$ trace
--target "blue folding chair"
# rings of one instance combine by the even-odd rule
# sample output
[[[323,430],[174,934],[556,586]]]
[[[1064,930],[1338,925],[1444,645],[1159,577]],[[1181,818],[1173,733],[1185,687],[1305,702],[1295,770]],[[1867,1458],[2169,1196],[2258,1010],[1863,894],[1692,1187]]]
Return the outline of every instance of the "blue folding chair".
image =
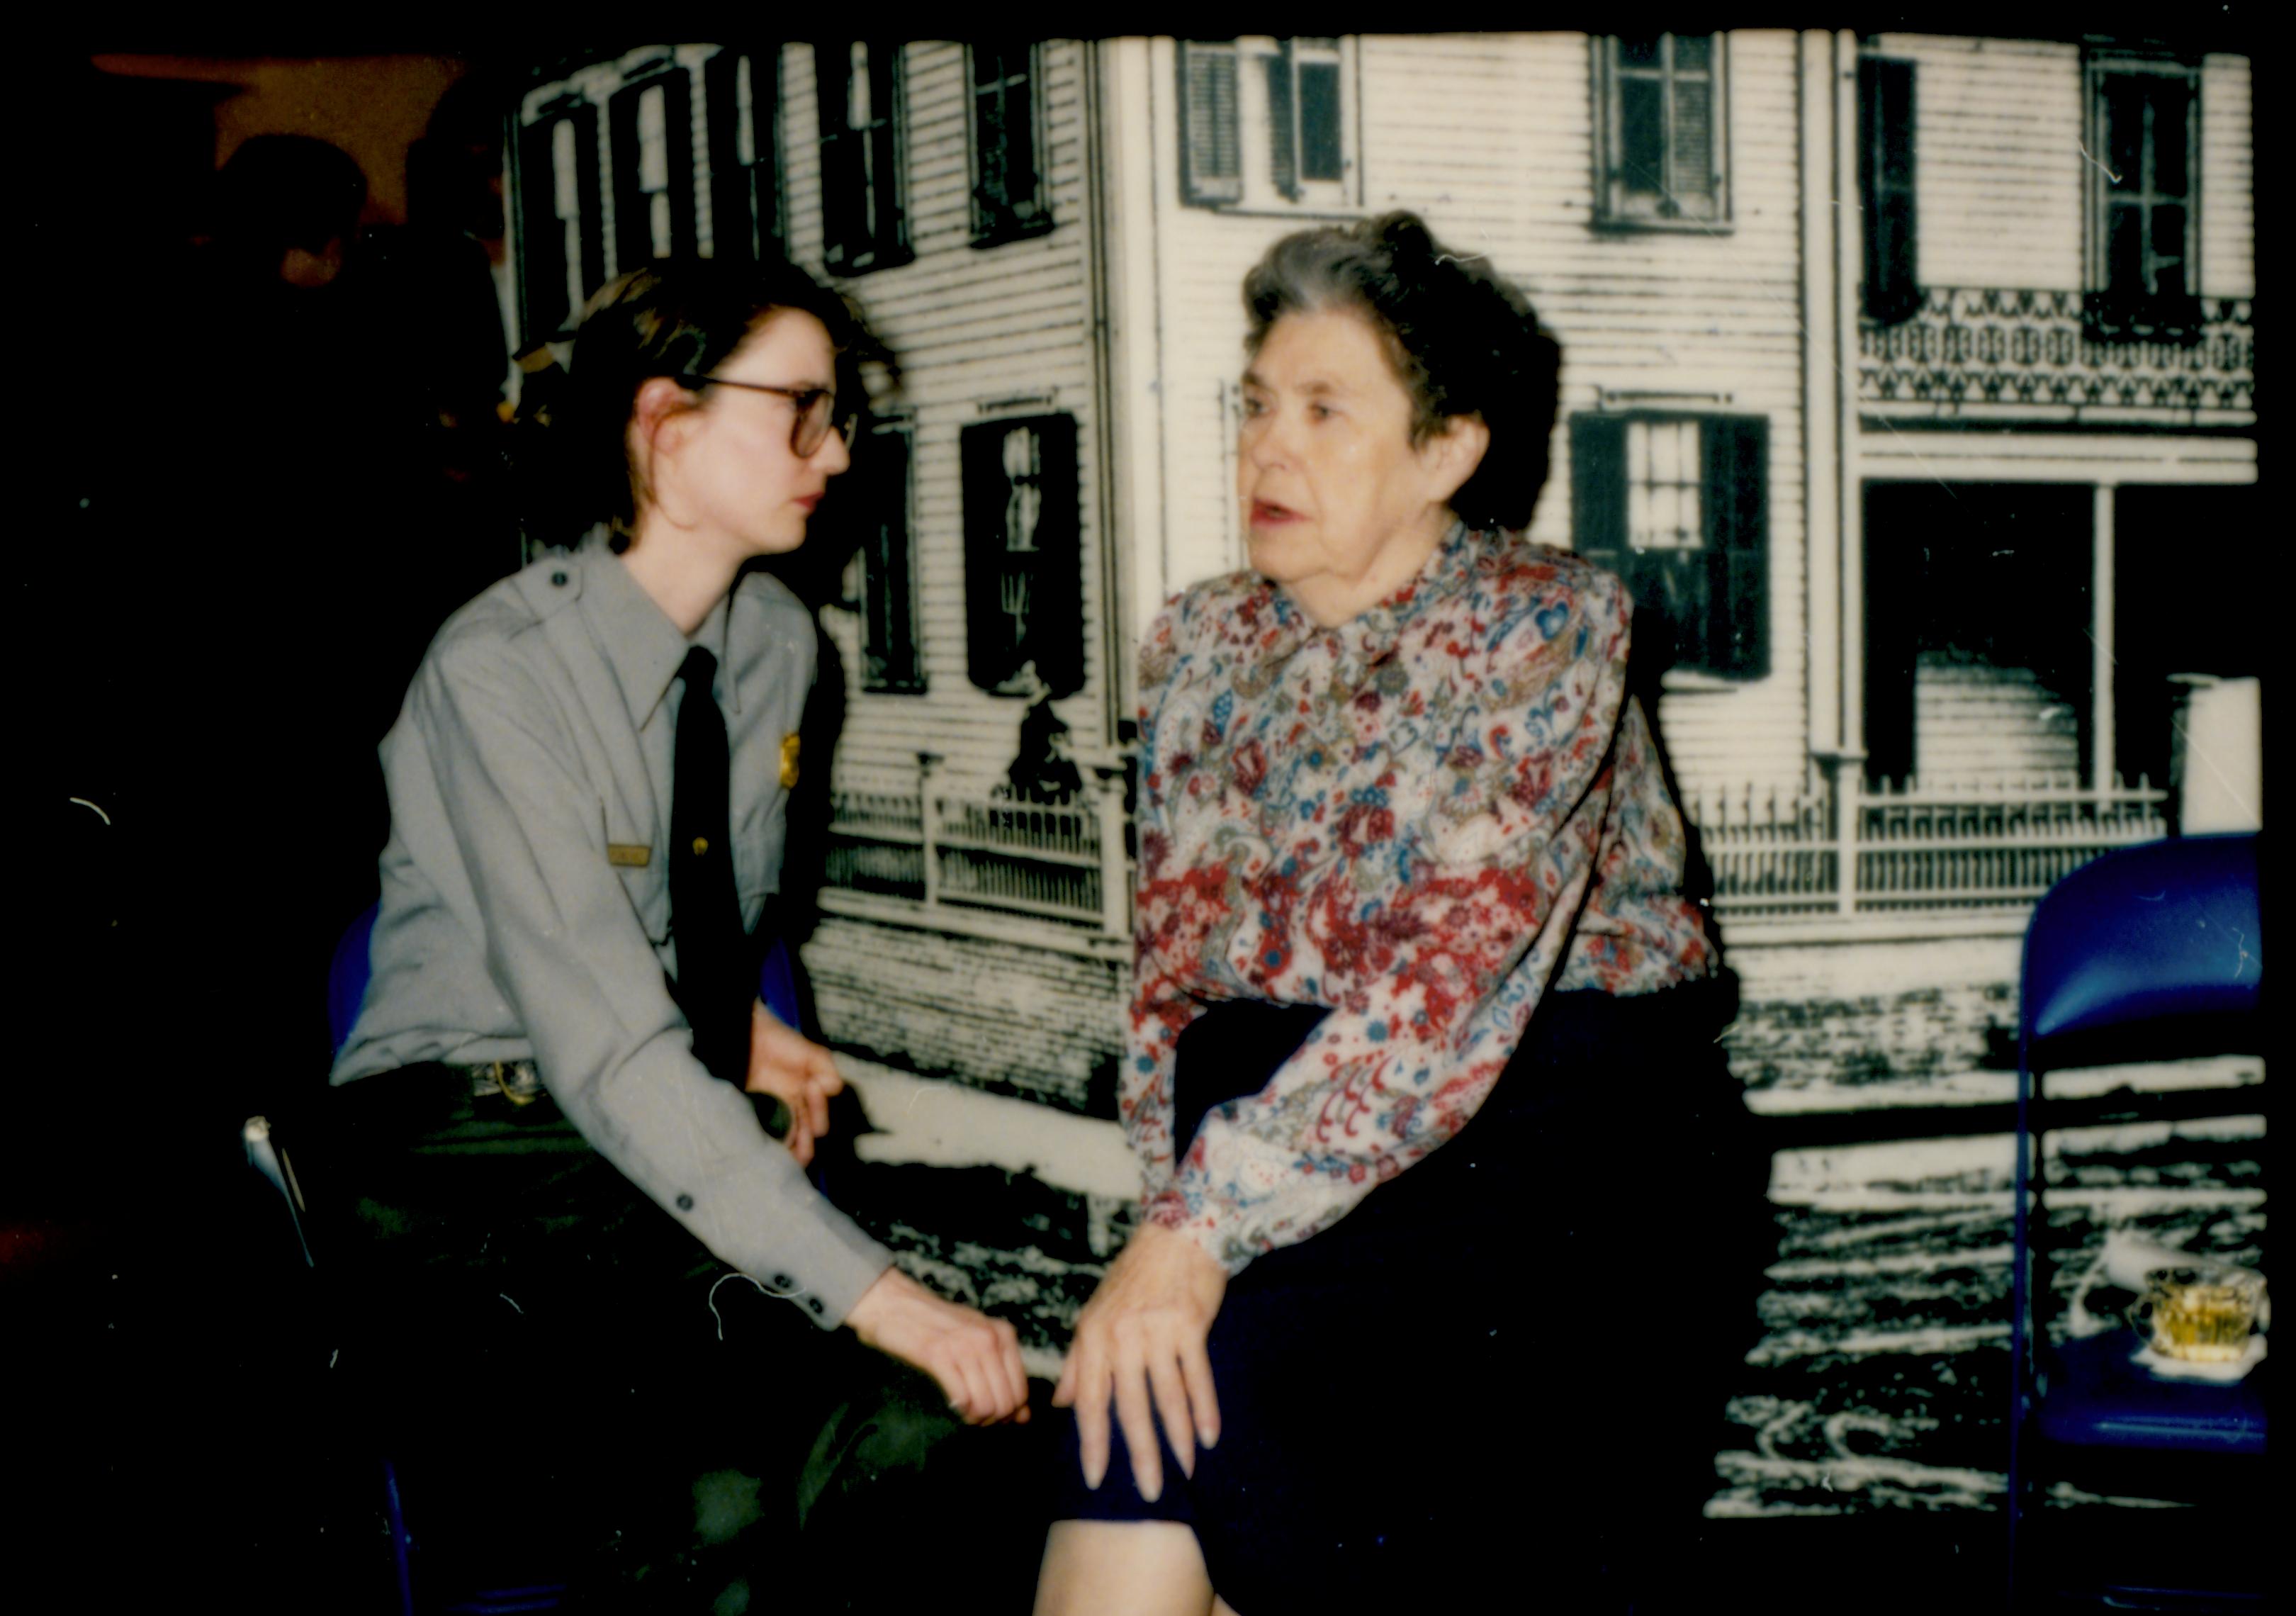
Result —
[[[380,904],[371,905],[346,928],[331,958],[325,1003],[332,1048],[340,1051],[357,1021],[371,975],[371,944]],[[316,1266],[303,1193],[286,1152],[273,1139],[268,1120],[249,1118],[243,1134],[250,1164],[269,1179],[285,1202],[306,1266]],[[564,1584],[545,1582],[468,1590],[429,1607],[462,1616],[499,1616],[559,1609],[567,1592]],[[384,1513],[391,1549],[398,1608],[407,1616],[415,1610],[415,1578],[398,1468],[387,1452],[381,1459]],[[787,1026],[809,1030],[796,964],[783,940],[775,936],[763,957],[759,993],[768,1009]]]
[[[2131,1360],[2142,1342],[2129,1327],[2053,1343],[2049,1325],[2048,1241],[2041,1138],[2053,1124],[2046,1071],[2229,1053],[2260,1053],[2262,949],[2255,834],[2175,839],[2120,850],[2087,865],[2054,887],[2035,909],[2022,954],[2013,1218],[2009,1557],[2013,1604],[2022,1611],[2055,1600],[2103,1608],[2168,1611],[2243,1611],[2263,1604],[2258,1567],[2243,1564],[2243,1549],[2260,1549],[2252,1507],[2260,1498],[2266,1428],[2263,1365],[2234,1383],[2161,1379]],[[2072,1510],[2043,1506],[2054,1480],[2102,1497],[2153,1497],[2205,1506],[2198,1511],[2113,1511],[2111,1524],[2071,1531]],[[2236,1114],[2256,1106],[2253,1089],[2219,1089],[2212,1114]],[[2148,1095],[2114,1095],[2115,1117],[2144,1109]],[[2185,1090],[2179,1114],[2196,1114]]]

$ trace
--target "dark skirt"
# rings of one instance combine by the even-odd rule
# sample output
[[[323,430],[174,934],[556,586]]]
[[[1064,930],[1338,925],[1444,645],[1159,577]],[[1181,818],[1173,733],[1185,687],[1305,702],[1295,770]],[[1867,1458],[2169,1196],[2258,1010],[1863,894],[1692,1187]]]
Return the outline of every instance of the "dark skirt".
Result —
[[[1410,1607],[1437,1587],[1449,1599],[1486,1582],[1555,1609],[1624,1605],[1619,1568],[1693,1531],[1709,1493],[1726,1374],[1751,1344],[1758,1267],[1748,1237],[1767,1170],[1745,1147],[1743,1102],[1716,1039],[1734,1013],[1732,984],[1725,978],[1635,998],[1578,991],[1549,995],[1485,1106],[1458,1136],[1312,1239],[1260,1256],[1230,1284],[1209,1343],[1224,1433],[1185,1481],[1167,1444],[1161,1499],[1139,1498],[1119,1433],[1108,1477],[1095,1493],[1082,1487],[1072,1423],[1064,1441],[1054,1518],[1183,1520],[1197,1531],[1216,1589],[1242,1613]],[[1191,1026],[1177,1049],[1176,1139],[1182,1151],[1212,1106],[1258,1089],[1323,1016],[1320,1009],[1242,1002],[1218,1006]]]

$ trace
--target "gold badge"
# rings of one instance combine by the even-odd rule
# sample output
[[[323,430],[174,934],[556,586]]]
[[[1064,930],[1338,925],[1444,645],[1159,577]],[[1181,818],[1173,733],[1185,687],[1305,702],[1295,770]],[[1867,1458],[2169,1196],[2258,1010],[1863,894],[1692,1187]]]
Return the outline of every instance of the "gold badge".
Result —
[[[794,789],[799,778],[799,762],[800,737],[797,732],[790,732],[783,736],[781,742],[779,779],[781,786],[785,790]]]
[[[610,843],[607,848],[609,865],[617,867],[647,867],[651,863],[651,847],[647,844]]]

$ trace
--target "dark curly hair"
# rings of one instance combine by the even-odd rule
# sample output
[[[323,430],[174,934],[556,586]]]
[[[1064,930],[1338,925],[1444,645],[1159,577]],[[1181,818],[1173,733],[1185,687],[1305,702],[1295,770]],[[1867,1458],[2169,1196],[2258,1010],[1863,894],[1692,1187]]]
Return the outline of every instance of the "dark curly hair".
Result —
[[[571,489],[569,509],[585,526],[603,521],[613,529],[613,548],[626,549],[644,483],[643,471],[629,459],[626,432],[639,390],[652,377],[705,376],[733,354],[767,316],[783,309],[800,310],[822,322],[837,357],[834,381],[840,414],[865,411],[866,394],[859,369],[864,360],[890,361],[849,299],[787,262],[687,258],[656,261],[609,283],[590,300],[578,328],[562,406],[554,412],[553,459]]]
[[[1297,232],[1276,242],[1244,279],[1243,296],[1249,317],[1246,351],[1255,357],[1275,323],[1285,314],[1349,308],[1366,317],[1383,340],[1396,373],[1414,402],[1413,444],[1442,431],[1447,418],[1477,414],[1490,430],[1490,444],[1479,468],[1450,502],[1455,513],[1472,527],[1526,528],[1549,471],[1549,447],[1556,407],[1561,350],[1520,290],[1481,263],[1444,249],[1415,214],[1398,210],[1373,219]]]

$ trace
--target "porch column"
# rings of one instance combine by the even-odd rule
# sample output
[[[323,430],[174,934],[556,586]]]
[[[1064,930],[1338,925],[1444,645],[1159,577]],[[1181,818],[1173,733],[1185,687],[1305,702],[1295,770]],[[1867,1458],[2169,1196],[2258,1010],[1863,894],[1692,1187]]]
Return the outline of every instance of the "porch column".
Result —
[[[1834,33],[1833,210],[1838,224],[1834,238],[1835,364],[1833,376],[1839,453],[1839,600],[1841,670],[1839,684],[1841,750],[1862,758],[1866,752],[1865,718],[1866,645],[1862,470],[1857,394],[1859,335],[1857,302],[1852,292],[1862,276],[1862,239],[1855,132],[1857,128],[1857,37],[1853,30]]]
[[[944,759],[939,754],[922,751],[917,754],[918,763],[922,902],[928,913],[938,907],[939,879],[937,842],[938,816],[935,797],[937,776]]]
[[[1841,514],[1844,471],[1840,374],[1842,365],[1835,243],[1846,222],[1836,202],[1836,39],[1831,32],[1812,29],[1800,34],[1800,252],[1803,270],[1801,317],[1806,542],[1806,718],[1812,757],[1833,755],[1844,743],[1842,676]]]
[[[1128,938],[1131,932],[1129,872],[1125,856],[1125,819],[1124,804],[1127,767],[1120,763],[1114,766],[1097,764],[1093,767],[1100,855],[1101,919],[1103,934],[1114,938]]]
[[[2101,792],[2115,785],[2116,718],[2113,693],[2115,602],[2114,598],[2115,484],[2099,483],[2093,490],[2092,544],[2091,637],[2093,644],[2091,788]]]

